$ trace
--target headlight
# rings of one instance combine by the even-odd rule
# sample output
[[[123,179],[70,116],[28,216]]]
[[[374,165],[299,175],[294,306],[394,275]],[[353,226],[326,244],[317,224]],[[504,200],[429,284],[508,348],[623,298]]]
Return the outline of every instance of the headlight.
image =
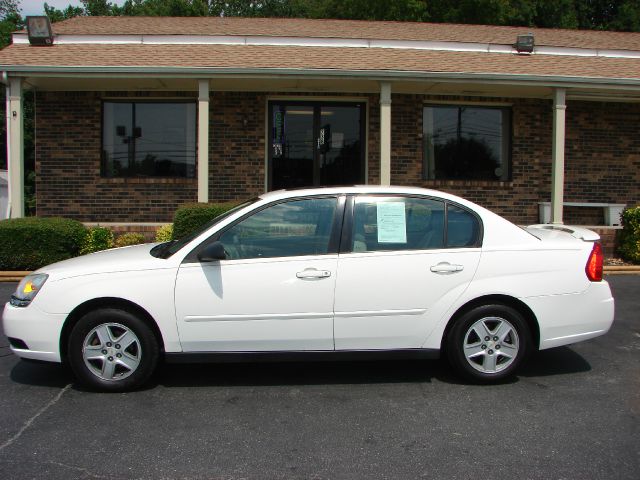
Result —
[[[49,276],[46,274],[30,274],[23,278],[23,279],[19,284],[15,292],[11,297],[10,302],[11,305],[19,307],[24,307],[28,306],[40,290]]]

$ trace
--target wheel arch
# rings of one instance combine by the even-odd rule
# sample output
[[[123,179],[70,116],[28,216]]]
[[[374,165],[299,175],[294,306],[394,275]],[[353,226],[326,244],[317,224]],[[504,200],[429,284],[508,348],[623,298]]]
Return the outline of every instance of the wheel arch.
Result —
[[[540,336],[540,330],[537,318],[529,306],[517,298],[506,295],[494,294],[496,295],[487,295],[473,299],[460,307],[451,317],[446,326],[442,336],[440,349],[444,353],[446,346],[446,339],[451,329],[457,320],[469,311],[477,307],[485,305],[502,305],[510,307],[514,309],[523,316],[529,327],[532,339],[532,345],[535,350],[539,349]]]
[[[123,310],[135,315],[148,325],[156,338],[161,353],[164,353],[164,341],[160,330],[155,320],[148,311],[139,305],[129,300],[115,297],[102,297],[88,300],[74,308],[67,317],[63,326],[60,337],[60,355],[63,362],[67,361],[68,340],[73,328],[84,315],[92,311],[102,308],[113,308]]]

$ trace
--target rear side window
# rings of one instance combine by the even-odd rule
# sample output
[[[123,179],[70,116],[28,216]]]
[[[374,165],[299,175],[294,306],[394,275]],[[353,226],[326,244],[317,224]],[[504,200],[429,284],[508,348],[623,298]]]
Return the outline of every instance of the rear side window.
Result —
[[[351,244],[351,252],[395,251],[402,250],[427,250],[449,248],[475,247],[479,245],[481,228],[479,221],[473,213],[465,209],[441,200],[416,197],[382,196],[360,196],[355,198],[353,214],[353,228]]]
[[[446,248],[453,248],[476,246],[479,242],[479,237],[480,231],[478,219],[470,212],[464,209],[448,203],[447,208],[447,231]]]
[[[352,252],[360,252],[394,250],[438,249],[443,247],[444,241],[444,202],[425,198],[401,197],[363,197],[356,197],[354,206]]]

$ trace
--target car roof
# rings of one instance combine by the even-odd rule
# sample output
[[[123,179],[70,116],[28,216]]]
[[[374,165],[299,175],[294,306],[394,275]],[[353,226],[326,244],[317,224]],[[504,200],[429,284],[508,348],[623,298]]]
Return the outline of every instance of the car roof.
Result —
[[[454,201],[471,206],[478,207],[472,203],[460,197],[436,190],[422,188],[418,187],[396,186],[362,185],[356,185],[354,186],[347,186],[308,188],[291,189],[271,191],[260,195],[260,198],[266,201],[271,201],[295,197],[318,195],[353,194],[397,194],[414,195],[433,196]]]

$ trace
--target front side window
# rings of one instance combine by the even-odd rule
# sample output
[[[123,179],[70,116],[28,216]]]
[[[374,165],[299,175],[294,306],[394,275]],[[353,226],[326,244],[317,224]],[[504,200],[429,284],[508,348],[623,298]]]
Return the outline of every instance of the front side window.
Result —
[[[429,180],[487,180],[506,181],[510,179],[510,155],[511,113],[509,108],[492,108],[472,106],[442,106],[425,106],[423,114],[423,129],[424,155],[423,178]]]
[[[196,142],[196,104],[191,102],[103,102],[102,161],[102,176],[107,177],[178,177],[195,178]]]
[[[337,204],[337,197],[325,198],[301,199],[272,205],[237,223],[224,232],[218,240],[223,244],[228,258],[232,260],[239,259],[283,257],[325,254],[329,252],[330,241]]]

